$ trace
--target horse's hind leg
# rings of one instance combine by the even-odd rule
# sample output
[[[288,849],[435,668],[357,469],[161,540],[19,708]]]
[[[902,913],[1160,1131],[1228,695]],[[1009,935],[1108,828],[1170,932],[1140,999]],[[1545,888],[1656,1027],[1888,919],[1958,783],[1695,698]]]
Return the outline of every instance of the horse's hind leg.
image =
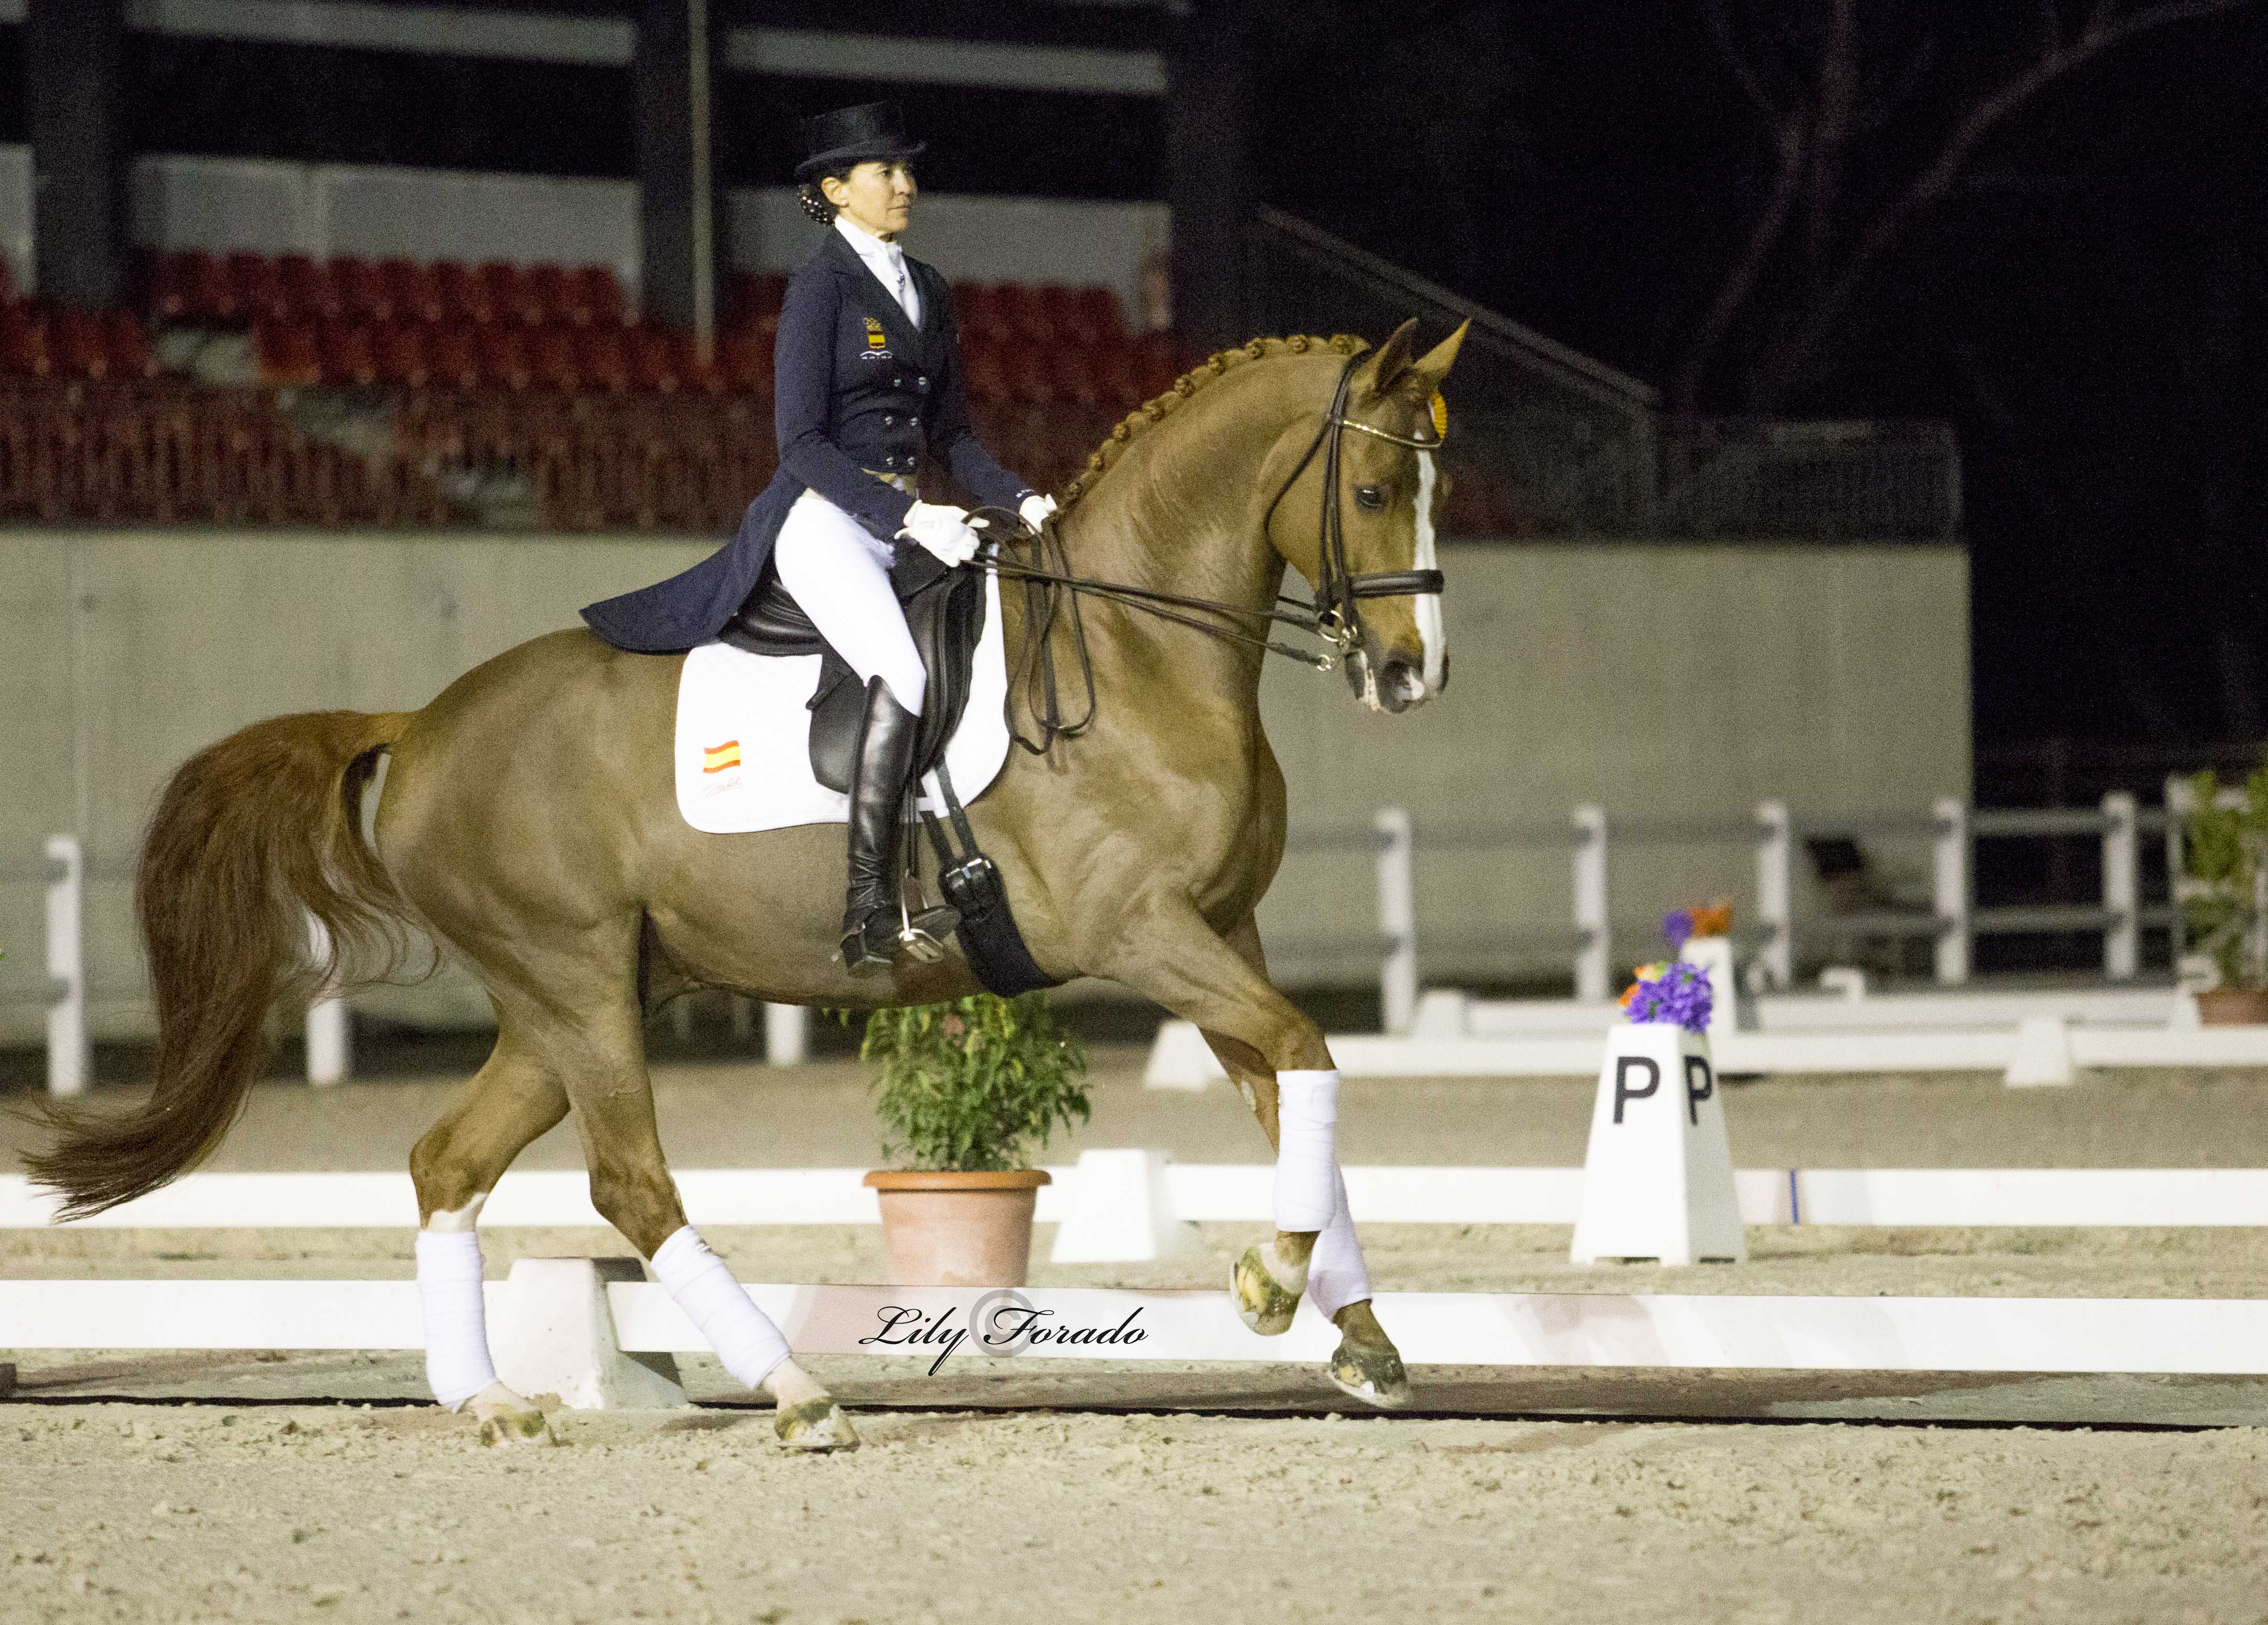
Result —
[[[590,1172],[592,1202],[652,1263],[657,1276],[738,1379],[777,1399],[776,1435],[789,1448],[816,1451],[851,1449],[859,1443],[849,1420],[829,1394],[793,1361],[786,1340],[688,1222],[659,1141],[637,1009],[627,997],[620,997],[584,1013],[562,1033],[563,1075]]]
[[[485,1330],[482,1256],[475,1226],[482,1204],[519,1152],[564,1117],[570,1102],[556,1074],[519,1040],[509,1021],[502,1026],[496,1048],[453,1107],[414,1147],[409,1163],[421,1210],[416,1250],[418,1282],[424,1320],[428,1379],[438,1401],[448,1408],[468,1410],[480,1420],[482,1442],[543,1440],[549,1433],[543,1413],[496,1379]]]

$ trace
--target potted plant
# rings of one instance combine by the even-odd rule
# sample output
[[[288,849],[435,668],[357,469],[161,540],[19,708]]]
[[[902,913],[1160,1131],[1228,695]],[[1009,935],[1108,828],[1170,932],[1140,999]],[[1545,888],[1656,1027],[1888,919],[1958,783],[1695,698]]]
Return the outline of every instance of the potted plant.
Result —
[[[2268,765],[2254,772],[2242,791],[2225,796],[2213,770],[2199,773],[2185,782],[2187,807],[2182,812],[2182,871],[2175,889],[2193,951],[2210,959],[2218,974],[2218,984],[2198,994],[2200,1019],[2210,1026],[2268,1023]]]
[[[884,1157],[910,1165],[868,1173],[864,1182],[878,1190],[890,1282],[906,1285],[1021,1285],[1027,1280],[1037,1188],[1050,1177],[1030,1164],[1056,1129],[1089,1119],[1086,1055],[1077,1039],[1061,1029],[1041,993],[1008,999],[981,994],[942,1004],[876,1011],[868,1019],[860,1056],[880,1062],[877,1107],[886,1129]]]

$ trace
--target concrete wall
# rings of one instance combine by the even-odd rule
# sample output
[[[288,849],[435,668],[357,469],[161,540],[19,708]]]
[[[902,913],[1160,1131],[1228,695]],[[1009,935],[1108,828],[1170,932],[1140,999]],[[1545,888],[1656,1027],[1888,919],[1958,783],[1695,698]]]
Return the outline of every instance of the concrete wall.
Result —
[[[1565,967],[1565,953],[1510,952],[1502,933],[1565,926],[1569,913],[1566,849],[1425,851],[1426,830],[1562,821],[1574,802],[1596,799],[1625,820],[1737,819],[1770,795],[1811,813],[1918,808],[1970,789],[1966,559],[1950,549],[1528,545],[1446,548],[1453,683],[1444,700],[1399,719],[1362,712],[1341,680],[1276,664],[1263,693],[1270,736],[1288,773],[1296,832],[1360,826],[1386,801],[1408,805],[1419,823],[1419,930],[1429,974],[1494,977]],[[657,578],[703,555],[704,542],[491,536],[0,532],[10,564],[0,581],[0,989],[35,982],[41,947],[37,842],[48,831],[79,829],[96,866],[89,925],[98,1033],[142,1028],[129,879],[140,829],[165,779],[186,755],[248,721],[297,710],[416,708],[482,658],[571,621],[581,603]],[[1285,979],[1362,981],[1374,922],[1370,857],[1293,855],[1263,916]],[[1613,878],[1618,920],[1722,894],[1752,901],[1752,860],[1742,849],[1620,849]],[[430,1022],[479,1020],[485,1004],[462,980],[371,1000],[371,1009]],[[0,1004],[0,1041],[32,1041],[37,1009]]]

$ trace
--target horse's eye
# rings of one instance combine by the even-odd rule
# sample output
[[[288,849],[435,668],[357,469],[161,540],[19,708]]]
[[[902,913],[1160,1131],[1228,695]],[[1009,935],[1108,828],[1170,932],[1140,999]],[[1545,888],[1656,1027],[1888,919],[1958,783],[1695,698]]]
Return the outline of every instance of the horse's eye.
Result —
[[[1363,485],[1356,487],[1355,495],[1358,504],[1367,510],[1376,511],[1383,508],[1385,502],[1384,494],[1380,487],[1373,485]]]

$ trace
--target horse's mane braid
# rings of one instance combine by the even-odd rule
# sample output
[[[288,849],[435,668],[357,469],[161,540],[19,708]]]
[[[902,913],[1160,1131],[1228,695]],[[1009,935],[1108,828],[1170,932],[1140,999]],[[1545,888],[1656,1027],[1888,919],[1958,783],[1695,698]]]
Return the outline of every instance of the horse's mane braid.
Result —
[[[1112,430],[1108,438],[1088,458],[1085,470],[1060,494],[1059,507],[1068,510],[1090,490],[1131,440],[1164,418],[1202,386],[1246,362],[1324,349],[1350,357],[1369,348],[1366,340],[1341,334],[1329,338],[1297,335],[1285,337],[1257,337],[1242,346],[1216,353],[1176,380],[1172,388],[1129,414]]]

